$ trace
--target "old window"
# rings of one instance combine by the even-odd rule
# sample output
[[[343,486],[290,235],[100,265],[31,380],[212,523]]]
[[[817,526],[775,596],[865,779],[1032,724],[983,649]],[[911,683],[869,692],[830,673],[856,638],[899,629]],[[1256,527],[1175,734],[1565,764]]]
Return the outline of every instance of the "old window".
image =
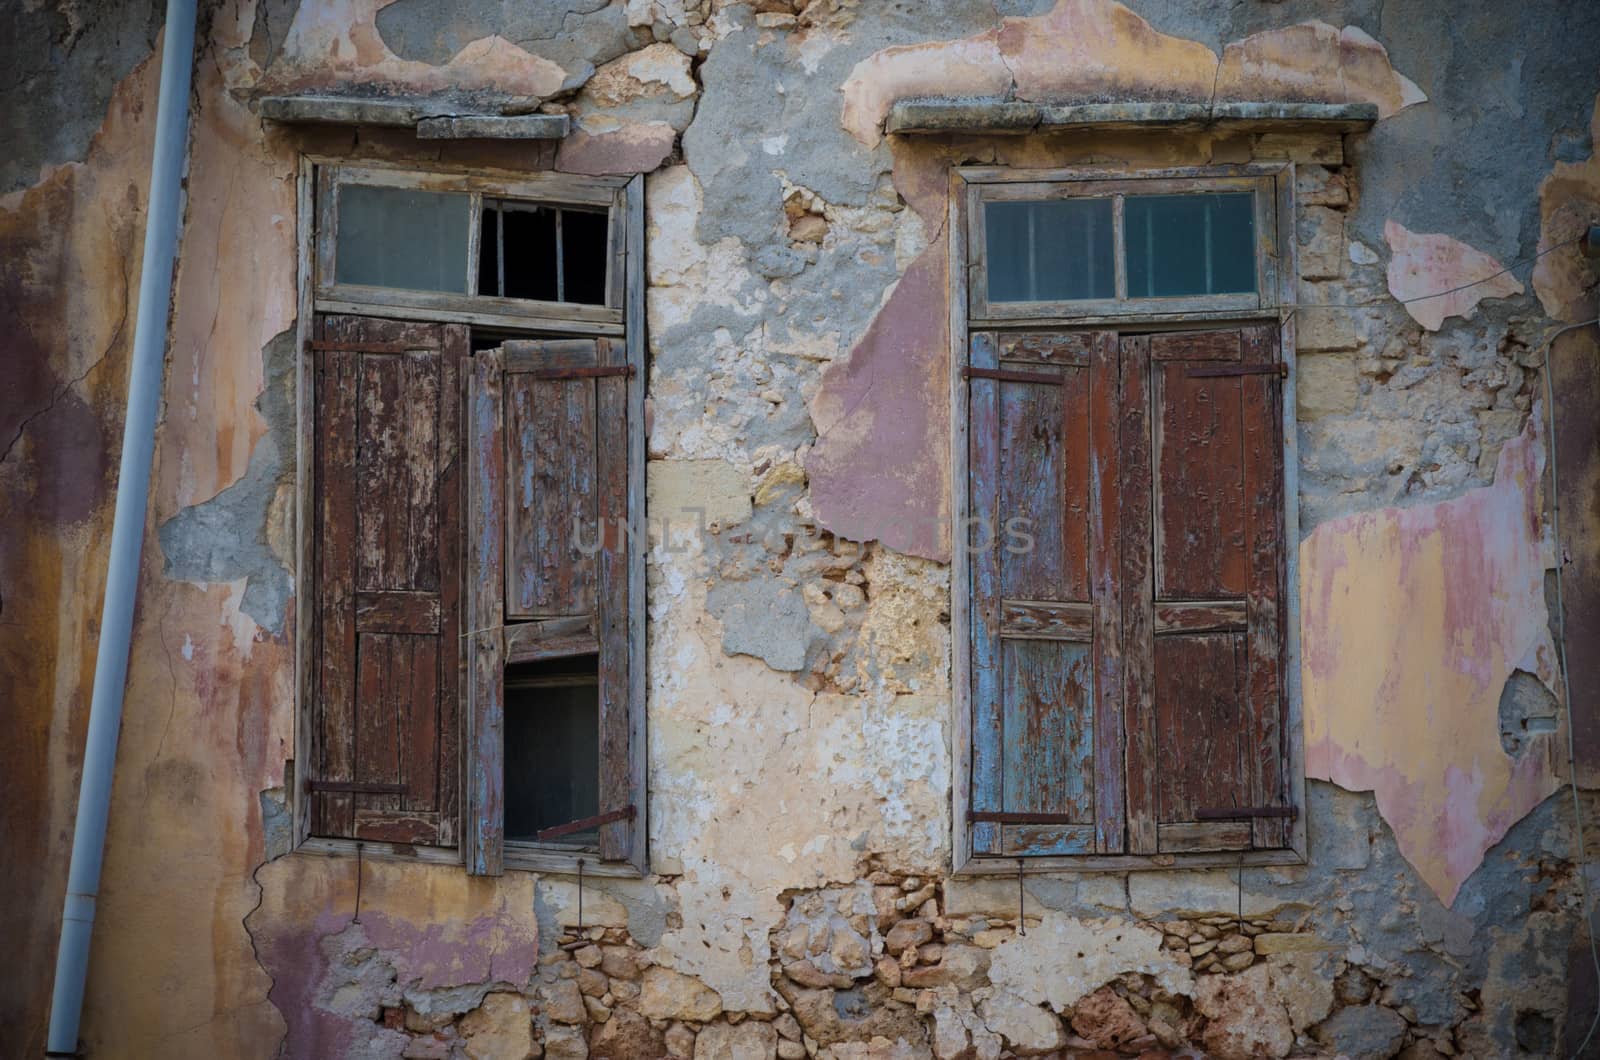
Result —
[[[642,524],[643,421],[640,316],[613,287],[624,276],[637,292],[641,219],[638,181],[579,184],[566,177],[495,182],[473,175],[421,174],[328,164],[315,167],[316,206],[315,265],[309,308],[315,322],[306,344],[306,522],[302,553],[311,588],[302,618],[302,837],[327,847],[358,840],[389,855],[454,848],[474,873],[498,873],[504,865],[560,870],[585,857],[592,872],[643,865]]]
[[[962,197],[971,285],[957,357],[958,470],[963,512],[957,551],[960,704],[967,741],[957,839],[967,869],[1016,871],[1019,856],[1037,865],[1132,867],[1212,860],[1290,861],[1303,849],[1289,674],[1291,501],[1285,480],[1287,363],[1277,319],[1249,319],[1277,302],[1277,175],[1141,181],[1090,176],[1047,182],[987,171]]]

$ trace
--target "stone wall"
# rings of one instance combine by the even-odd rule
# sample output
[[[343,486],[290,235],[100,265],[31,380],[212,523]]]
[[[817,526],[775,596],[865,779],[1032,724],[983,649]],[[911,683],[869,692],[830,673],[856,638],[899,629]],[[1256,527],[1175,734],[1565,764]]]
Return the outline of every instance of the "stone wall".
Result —
[[[1509,11],[1486,0],[1443,12],[1369,0],[1194,6],[1103,0],[950,0],[937,6],[842,0],[573,0],[559,4],[261,0],[206,7],[196,74],[186,212],[138,623],[84,1031],[89,1055],[894,1057],[1094,1054],[1550,1056],[1581,1039],[1594,1004],[1581,912],[1547,583],[1559,553],[1548,518],[1544,380],[1551,329],[1595,316],[1593,276],[1564,242],[1596,210],[1594,22],[1577,2]],[[473,880],[457,867],[289,853],[284,786],[294,733],[294,174],[298,151],[417,159],[409,137],[265,125],[251,106],[260,93],[347,87],[493,98],[572,115],[577,132],[558,148],[445,144],[427,158],[591,173],[646,172],[650,333],[649,877],[626,881],[523,873]],[[951,879],[947,175],[952,164],[1166,166],[1254,160],[1296,164],[1300,282],[1295,327],[1309,862],[1305,866]],[[0,885],[0,914],[16,950],[0,999],[6,1041],[39,1053],[72,823],[138,268],[158,51],[147,10],[31,7],[5,48],[29,86],[0,204],[0,279],[16,345],[0,407],[0,654],[21,717],[0,758],[12,790],[3,825],[15,870]],[[1371,132],[1345,138],[1232,132],[885,139],[878,122],[894,97],[935,90],[1027,99],[1369,99],[1384,115]],[[1546,247],[1541,261],[1444,299],[1407,300],[1482,278]],[[1561,546],[1588,556],[1600,543],[1583,523]],[[1571,332],[1556,351],[1593,355],[1589,333]]]

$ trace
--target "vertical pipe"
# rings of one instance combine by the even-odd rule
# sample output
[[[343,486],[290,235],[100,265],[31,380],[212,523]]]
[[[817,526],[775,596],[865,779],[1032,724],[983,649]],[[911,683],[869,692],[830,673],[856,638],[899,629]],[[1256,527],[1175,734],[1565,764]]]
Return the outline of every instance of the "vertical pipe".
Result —
[[[46,1055],[75,1055],[86,978],[128,664],[133,613],[138,584],[156,421],[160,403],[171,287],[181,221],[181,197],[195,32],[195,0],[169,0],[166,16],[149,197],[123,441],[88,728],[59,947]]]

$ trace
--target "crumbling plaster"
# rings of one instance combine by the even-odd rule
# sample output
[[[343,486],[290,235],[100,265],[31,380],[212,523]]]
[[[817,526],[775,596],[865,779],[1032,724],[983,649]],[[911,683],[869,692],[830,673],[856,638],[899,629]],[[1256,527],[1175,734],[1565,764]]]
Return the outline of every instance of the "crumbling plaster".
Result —
[[[832,1038],[833,1055],[989,1055],[1100,1032],[1125,993],[1164,991],[1212,1052],[1339,1049],[1391,1029],[1481,1055],[1512,1055],[1528,1015],[1560,1023],[1563,943],[1574,934],[1570,828],[1541,735],[1510,766],[1499,742],[1497,681],[1521,664],[1549,680],[1548,659],[1518,654],[1543,628],[1536,430],[1528,426],[1540,320],[1528,300],[1492,301],[1424,336],[1386,296],[1384,222],[1446,234],[1510,262],[1533,237],[1529,209],[1497,201],[1470,217],[1497,180],[1532,195],[1551,141],[1565,166],[1582,166],[1545,41],[1502,80],[1525,105],[1509,157],[1491,163],[1458,113],[1478,106],[1462,68],[1508,40],[1485,9],[1434,41],[1400,15],[1355,2],[1337,19],[1292,3],[1204,13],[1150,3],[950,3],[935,28],[916,6],[813,2],[802,14],[672,0],[569,3],[568,10],[345,1],[243,5],[212,11],[196,86],[189,194],[150,537],[86,1026],[90,1047],[108,1055],[384,1054],[440,1034],[472,1055],[499,1055],[533,1024],[549,1056],[678,1048],[705,1021],[702,1050],[799,1045],[784,1017]],[[649,170],[652,501],[650,750],[652,878],[584,884],[585,925],[654,970],[606,969],[618,997],[607,1023],[572,990],[578,890],[571,879],[520,873],[472,881],[455,869],[293,854],[264,863],[292,746],[293,612],[285,363],[293,351],[294,138],[250,113],[252,93],[349,84],[386,92],[446,89],[573,112],[581,134],[545,163],[578,172]],[[1307,719],[1335,782],[1308,785],[1309,867],[1028,879],[1018,928],[1015,881],[949,880],[948,512],[944,179],[952,162],[1169,164],[1252,157],[1299,161],[1310,301],[1385,300],[1370,313],[1302,312],[1303,579],[1358,599],[1412,585],[1387,624],[1342,601],[1307,619],[1306,645],[1364,622],[1375,638],[1420,614],[1417,645],[1378,644],[1381,671],[1308,655]],[[28,144],[19,180],[42,179],[0,202],[7,292],[17,291],[29,369],[0,412],[16,433],[0,462],[6,497],[33,498],[0,532],[0,646],[21,700],[44,705],[10,749],[23,792],[4,827],[23,841],[7,910],[34,986],[52,951],[81,734],[104,537],[154,95],[152,56],[120,80],[93,143]],[[1153,53],[1197,99],[1217,88],[1379,101],[1388,117],[1343,154],[1305,140],[1175,139],[877,142],[851,114],[865,78],[911,47],[937,85],[961,83],[936,36],[993,38],[1002,91],[1126,94]],[[1266,956],[1237,974],[1198,974],[1157,925],[1232,912],[1236,904],[1318,944],[1310,955]],[[1464,621],[1425,563],[1436,538],[1491,533],[1515,555],[1482,580],[1507,599]],[[916,898],[933,885],[942,956],[906,966],[929,994],[896,999],[879,962],[890,926],[923,908],[877,912],[886,887]],[[1388,694],[1467,669],[1470,741],[1435,740],[1420,698]],[[829,925],[826,972],[856,985],[800,986],[774,930]],[[1412,141],[1461,155],[1441,170],[1489,178],[1423,204]],[[1364,742],[1373,709],[1437,753],[1382,770],[1395,745]],[[31,1049],[42,1029],[43,995],[8,988],[5,1015]],[[1384,566],[1348,561],[1358,527],[1387,541]],[[107,77],[76,67],[50,81],[50,99]],[[777,598],[798,654],[759,619]],[[1566,209],[1573,193],[1553,182],[1545,214]],[[395,155],[395,137],[340,146]],[[1345,694],[1350,668],[1376,691]],[[1450,833],[1404,807],[1437,809]]]

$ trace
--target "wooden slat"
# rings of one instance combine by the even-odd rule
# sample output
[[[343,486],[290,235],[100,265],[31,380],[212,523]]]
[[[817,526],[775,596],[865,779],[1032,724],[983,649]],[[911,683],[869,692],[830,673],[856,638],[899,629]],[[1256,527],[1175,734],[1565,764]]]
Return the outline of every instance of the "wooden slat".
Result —
[[[1243,473],[1247,510],[1247,552],[1249,565],[1247,654],[1244,711],[1250,804],[1257,806],[1285,805],[1289,800],[1287,747],[1283,731],[1284,692],[1284,567],[1281,412],[1274,383],[1265,377],[1243,382]],[[1278,362],[1275,330],[1265,326],[1243,330],[1244,361],[1252,366]],[[1254,824],[1255,846],[1278,847],[1288,843],[1289,829],[1283,820],[1258,819]]]
[[[357,585],[362,590],[438,590],[438,469],[439,355],[415,351],[398,355],[361,355],[358,472],[363,501],[358,508],[359,542]],[[413,325],[405,327],[436,333],[438,329]]]
[[[503,660],[505,507],[506,486],[500,351],[489,349],[471,358],[467,413],[467,494],[466,517],[468,564],[466,615],[470,657],[465,749],[466,771],[463,846],[468,872],[479,875],[500,875],[503,869],[504,794],[503,790],[504,666]]]
[[[588,368],[594,368],[600,364],[596,340],[590,339],[524,340],[508,341],[502,346],[503,368],[509,373]]]
[[[1083,367],[1089,366],[1096,333],[1053,332],[1001,332],[998,338],[998,355],[1001,362],[1031,363]]]
[[[1092,728],[1093,670],[1090,649],[1085,645],[1036,640],[1007,640],[1002,643],[1003,759],[1003,807],[1009,812],[1068,815],[1074,823],[1092,824],[1095,819],[1094,733]]]
[[[1156,594],[1158,600],[1243,596],[1248,581],[1244,527],[1245,501],[1242,470],[1242,378],[1190,378],[1182,364],[1157,366],[1152,412],[1156,430],[1154,458],[1155,494]]]
[[[429,592],[401,591],[361,591],[356,594],[355,617],[357,631],[361,633],[388,633],[437,634],[440,629],[441,602],[438,594]]]
[[[969,524],[966,530],[969,553],[971,633],[971,695],[973,756],[971,806],[976,811],[1002,810],[1002,725],[1000,609],[999,512],[1000,453],[999,446],[999,382],[975,377],[969,381]],[[971,366],[990,370],[996,366],[995,341],[991,332],[972,335],[969,352]],[[974,854],[1000,854],[1002,847],[999,826],[975,822],[971,829]]]
[[[521,638],[514,643],[508,640],[505,658],[507,665],[551,659],[597,654],[600,650],[600,643],[592,633],[584,633],[538,639]]]
[[[1005,598],[1058,601],[1087,600],[1088,530],[1083,514],[1088,502],[1086,442],[1087,387],[1081,371],[1058,372],[1059,385],[1005,382],[999,384],[999,504],[997,530],[1002,537],[1013,519],[1027,519],[1032,547],[1014,551],[1010,539],[1002,541],[998,560],[1001,568],[1000,591]],[[1068,424],[1076,428],[1071,445],[1065,443]]]
[[[1091,642],[1094,632],[1094,604],[1085,603],[1002,599],[1001,604],[1001,637],[1012,638]]]
[[[314,766],[316,779],[347,781],[355,780],[355,694],[357,633],[354,614],[356,550],[356,481],[357,379],[359,355],[335,351],[318,366],[319,397],[316,429],[318,497],[317,541],[318,713],[319,757]],[[313,798],[312,831],[319,836],[354,837],[354,803],[349,795],[325,794]]]
[[[1194,821],[1197,808],[1249,804],[1243,747],[1245,719],[1241,708],[1243,634],[1202,634],[1154,637],[1156,744],[1161,765],[1157,772],[1157,820],[1162,824]]]
[[[463,325],[446,325],[441,328],[440,406],[438,440],[439,539],[436,544],[438,558],[440,613],[437,773],[438,844],[453,847],[458,841],[461,809],[460,792],[463,767],[461,759],[461,711],[466,647],[462,637],[463,475],[462,444],[463,366],[470,354],[469,330]]]
[[[400,766],[402,727],[409,712],[410,646],[406,637],[386,634],[364,634],[358,637],[358,656],[356,682],[355,776],[358,781],[403,784]],[[356,809],[396,811],[401,808],[399,795],[356,795]]]
[[[1240,337],[1237,328],[1213,331],[1156,333],[1150,337],[1150,356],[1153,361],[1236,361],[1241,360]]]
[[[1244,601],[1231,601],[1173,602],[1161,601],[1156,604],[1154,612],[1154,630],[1155,634],[1193,632],[1241,631],[1247,628],[1247,609]]]
[[[382,810],[361,808],[355,811],[355,827],[362,838],[376,841],[417,844],[433,844],[440,829],[439,813],[434,812]]]
[[[629,558],[628,523],[628,452],[625,440],[629,429],[629,379],[613,375],[596,381],[596,429],[608,432],[605,440],[596,439],[596,513],[602,546],[597,565],[596,605],[599,646],[600,775],[599,804],[602,814],[619,812],[633,804],[630,782]],[[602,860],[626,859],[631,846],[630,816],[603,824],[599,835]],[[625,367],[626,348],[602,339],[598,345],[602,367]]]
[[[1001,854],[1015,856],[1075,855],[1093,853],[1096,841],[1094,825],[1036,825],[1017,824],[1002,826]]]
[[[595,401],[599,380],[540,381],[527,374],[505,375],[505,402],[510,461],[507,471],[509,535],[506,569],[507,615],[512,618],[588,615],[594,613],[599,533],[595,478],[599,459]]]
[[[1123,672],[1125,652],[1122,635],[1120,544],[1124,532],[1120,385],[1121,361],[1116,334],[1096,334],[1090,375],[1088,456],[1089,589],[1094,615],[1093,681],[1095,694],[1092,706],[1096,777],[1096,852],[1121,853],[1126,847],[1125,742],[1123,710]]]
[[[1251,826],[1249,821],[1234,822],[1187,822],[1163,823],[1158,826],[1158,842],[1163,853],[1242,850],[1251,847]]]
[[[1145,855],[1158,853],[1156,823],[1156,744],[1153,669],[1152,487],[1148,336],[1121,339],[1119,391],[1120,417],[1121,486],[1120,569],[1123,666],[1123,702],[1126,749],[1126,804],[1128,852]]]

